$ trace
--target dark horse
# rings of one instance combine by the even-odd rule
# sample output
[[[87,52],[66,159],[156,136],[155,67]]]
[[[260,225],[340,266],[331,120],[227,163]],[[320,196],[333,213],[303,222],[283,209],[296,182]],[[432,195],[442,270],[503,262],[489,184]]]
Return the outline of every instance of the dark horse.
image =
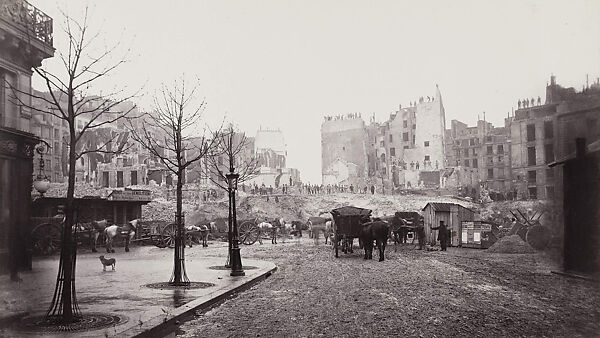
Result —
[[[384,221],[380,220],[376,220],[364,223],[360,234],[360,238],[362,242],[364,247],[365,253],[364,259],[372,259],[373,245],[373,241],[375,241],[379,252],[379,261],[384,261],[384,254],[385,248],[390,232],[390,227],[388,223]]]

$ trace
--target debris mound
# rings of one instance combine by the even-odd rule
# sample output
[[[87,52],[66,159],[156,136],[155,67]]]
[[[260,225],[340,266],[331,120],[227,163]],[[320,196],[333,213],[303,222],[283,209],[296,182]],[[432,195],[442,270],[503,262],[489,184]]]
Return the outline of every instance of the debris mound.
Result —
[[[511,236],[506,236],[497,241],[497,242],[487,249],[488,252],[493,253],[510,253],[517,254],[530,253],[534,253],[535,251],[529,244],[523,241],[519,235],[509,235]]]

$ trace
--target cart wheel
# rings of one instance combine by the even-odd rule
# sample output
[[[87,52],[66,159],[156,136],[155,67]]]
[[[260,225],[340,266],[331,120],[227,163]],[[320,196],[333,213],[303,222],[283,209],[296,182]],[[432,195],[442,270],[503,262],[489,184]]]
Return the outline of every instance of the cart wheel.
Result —
[[[174,248],[175,246],[176,228],[176,224],[167,224],[162,227],[160,232],[162,239],[162,240],[164,247]]]
[[[253,222],[247,221],[241,224],[238,229],[240,241],[242,243],[245,245],[251,245],[255,243],[258,239],[260,232],[257,226]]]
[[[37,255],[50,255],[55,253],[60,250],[61,242],[61,230],[58,226],[51,224],[40,224],[33,229],[31,234],[33,243],[33,253]]]

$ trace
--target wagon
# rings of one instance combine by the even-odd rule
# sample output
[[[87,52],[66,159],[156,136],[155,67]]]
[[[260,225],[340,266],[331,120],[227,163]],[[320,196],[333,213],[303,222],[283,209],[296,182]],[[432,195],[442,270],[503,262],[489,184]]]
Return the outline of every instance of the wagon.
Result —
[[[33,225],[31,232],[32,253],[35,255],[40,255],[45,256],[54,254],[59,252],[61,248],[62,238],[62,218],[50,217],[31,217],[31,221]],[[88,245],[93,248],[93,232],[91,228],[84,226],[84,223],[79,223],[74,232],[74,238],[77,242],[77,246]]]
[[[362,229],[363,223],[369,219],[372,212],[371,210],[352,206],[347,206],[334,209],[331,212],[334,222],[334,244],[335,256],[338,257],[339,243],[341,242],[343,246],[342,249],[346,253],[352,249],[352,240],[355,238],[359,238]]]
[[[177,225],[174,223],[170,223],[159,226],[151,232],[150,236],[152,243],[156,246],[160,248],[174,248],[177,231]],[[196,239],[200,232],[198,231],[189,231],[184,228],[184,243],[189,245],[191,247],[193,243],[199,244]]]

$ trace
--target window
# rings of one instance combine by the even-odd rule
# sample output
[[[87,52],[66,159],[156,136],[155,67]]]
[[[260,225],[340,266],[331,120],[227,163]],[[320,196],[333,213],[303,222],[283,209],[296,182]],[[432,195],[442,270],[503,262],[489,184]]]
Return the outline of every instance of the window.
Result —
[[[528,182],[531,186],[531,184],[535,184],[537,181],[536,173],[537,174],[535,170],[531,170],[533,171],[528,171]]]
[[[545,150],[545,158],[546,162],[544,163],[549,163],[553,162],[555,158],[554,153],[553,144],[547,144],[544,146]]]
[[[424,141],[424,147],[429,147],[429,141]]]
[[[554,178],[554,172],[553,168],[549,168],[547,169],[546,170],[546,178],[547,182],[549,180],[553,180]]]
[[[528,124],[526,128],[527,137],[527,141],[535,141],[536,137],[535,132],[535,124]]]
[[[380,141],[380,146],[383,147],[384,147],[384,141],[382,141],[384,140]]]
[[[393,142],[393,136],[391,133],[389,136],[389,142]]]
[[[80,161],[81,165],[85,165],[85,162],[83,157],[79,159],[81,160]]]
[[[412,141],[413,145],[415,142],[416,137],[417,136],[413,135]]]
[[[552,139],[553,137],[553,122],[551,121],[545,121],[544,124],[544,135],[545,139]]]
[[[498,145],[497,148],[497,153],[499,154],[503,154],[504,152],[503,145]]]
[[[493,163],[493,156],[492,158],[491,156],[487,158],[488,162],[487,160],[488,164],[492,165]]]
[[[534,147],[528,147],[527,150],[527,162],[529,166],[535,165],[536,163],[536,148]]]
[[[402,148],[405,149],[409,149],[409,147],[410,146],[406,145]]]
[[[464,149],[463,152],[464,157],[468,157],[469,156],[468,151],[468,149]]]
[[[529,187],[528,190],[529,194],[529,198],[532,199],[537,199],[537,188],[535,187]]]
[[[395,149],[396,148],[392,147],[390,149],[390,156],[396,156],[395,153]]]
[[[472,167],[474,168],[478,168],[478,161],[477,159],[473,159],[472,162]]]
[[[407,128],[408,126],[408,121],[407,120],[403,120],[403,128]]]
[[[472,149],[472,154],[473,156],[477,156],[477,149],[475,148]]]
[[[408,132],[404,132],[406,133],[403,133],[403,141],[409,141],[409,136]]]
[[[486,136],[486,142],[492,142],[493,140],[492,136]]]
[[[117,171],[117,187],[123,187],[124,183],[123,182],[123,171]]]
[[[503,156],[498,156],[498,163],[503,163]]]
[[[475,146],[475,140],[473,139],[469,139],[469,145],[473,146],[474,144]]]
[[[138,184],[137,177],[137,171],[131,171],[130,177],[131,185],[136,185]]]
[[[103,172],[102,175],[103,179],[102,180],[103,183],[102,184],[103,187],[109,187],[109,172]]]
[[[429,161],[430,160],[430,156],[429,155],[425,155],[424,158],[425,161]]]
[[[493,146],[487,146],[487,154],[489,155],[493,154]]]
[[[412,129],[416,129],[416,124],[413,124],[412,127]]]
[[[487,170],[488,174],[487,172],[488,179],[493,179],[494,177],[494,173],[492,168],[490,168]]]
[[[464,162],[463,162],[465,167],[469,167],[469,160],[464,160]]]
[[[497,178],[499,178],[503,179],[504,177],[504,168],[497,168]]]

